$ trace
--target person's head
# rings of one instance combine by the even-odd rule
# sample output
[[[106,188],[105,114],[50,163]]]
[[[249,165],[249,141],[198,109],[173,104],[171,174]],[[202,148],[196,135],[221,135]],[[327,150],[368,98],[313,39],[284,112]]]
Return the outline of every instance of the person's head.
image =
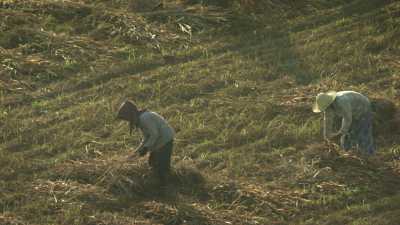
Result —
[[[318,113],[323,112],[335,101],[337,93],[334,91],[330,91],[326,93],[319,93],[316,97],[316,101],[312,108],[313,112]]]
[[[137,125],[139,118],[139,112],[138,108],[135,103],[129,100],[124,101],[119,108],[116,118],[122,120],[128,121],[130,124],[130,132],[132,132],[133,128]]]

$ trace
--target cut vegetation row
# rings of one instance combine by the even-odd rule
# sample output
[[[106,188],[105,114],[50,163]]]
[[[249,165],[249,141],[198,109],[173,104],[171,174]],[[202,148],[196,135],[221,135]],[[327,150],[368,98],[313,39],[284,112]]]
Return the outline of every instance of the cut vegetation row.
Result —
[[[364,224],[396,225],[400,219],[400,179],[399,114],[400,56],[400,4],[396,1],[383,0],[359,1],[253,1],[249,0],[215,1],[161,1],[115,0],[27,1],[3,0],[0,6],[0,224],[116,224]],[[375,133],[378,149],[376,156],[366,159],[352,152],[346,152],[322,142],[320,117],[312,113],[311,106],[317,93],[330,90],[349,90],[355,90],[375,99]],[[130,136],[126,125],[114,120],[120,102],[130,99],[163,115],[177,131],[173,157],[173,173],[166,191],[160,192],[145,159],[124,161],[141,139],[139,135]]]

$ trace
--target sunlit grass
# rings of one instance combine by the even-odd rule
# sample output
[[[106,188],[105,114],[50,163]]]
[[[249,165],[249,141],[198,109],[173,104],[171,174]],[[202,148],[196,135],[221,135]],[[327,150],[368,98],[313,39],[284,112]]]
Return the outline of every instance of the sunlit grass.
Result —
[[[253,7],[268,6],[265,12],[249,13],[243,11],[227,14],[221,9],[217,9],[227,22],[213,24],[214,17],[207,17],[207,3],[192,14],[184,14],[185,22],[204,30],[194,30],[190,38],[179,30],[175,16],[168,21],[153,16],[147,20],[146,13],[136,14],[128,1],[104,1],[98,0],[65,5],[70,11],[56,15],[63,3],[17,4],[12,11],[1,7],[0,14],[17,13],[22,9],[41,8],[40,14],[27,16],[20,20],[6,19],[0,26],[5,32],[0,39],[0,70],[4,76],[0,81],[0,181],[0,223],[23,221],[40,224],[125,224],[136,218],[146,224],[181,224],[189,220],[194,224],[261,224],[391,224],[398,221],[398,155],[397,134],[382,133],[377,141],[380,148],[376,157],[370,160],[359,159],[357,155],[347,154],[323,143],[321,135],[321,116],[310,112],[314,97],[320,91],[353,89],[371,96],[390,99],[398,105],[398,40],[399,4],[373,1],[369,4],[358,1],[317,1],[313,3],[302,1],[287,5],[273,2],[237,1],[233,7],[249,10]],[[149,170],[144,158],[129,163],[121,160],[141,142],[138,130],[131,137],[127,123],[115,120],[115,112],[124,99],[133,99],[141,107],[156,111],[166,118],[177,132],[173,160],[176,173],[168,196],[160,196],[156,185],[145,179]],[[25,29],[30,31],[15,44],[10,38]],[[15,28],[13,22],[25,25]],[[97,183],[103,177],[108,183]]]

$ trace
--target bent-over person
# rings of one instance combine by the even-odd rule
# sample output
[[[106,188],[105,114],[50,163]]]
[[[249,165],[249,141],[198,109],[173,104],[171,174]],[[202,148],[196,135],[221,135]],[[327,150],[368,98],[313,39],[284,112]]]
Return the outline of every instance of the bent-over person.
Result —
[[[129,122],[130,129],[130,133],[132,133],[133,128],[136,127],[140,128],[144,137],[140,145],[136,151],[140,156],[143,156],[150,152],[149,160],[149,164],[157,174],[162,184],[165,185],[167,176],[170,172],[171,156],[173,148],[174,130],[163,117],[156,113],[145,109],[140,109],[131,101],[124,101],[121,105],[118,112],[117,118]]]
[[[331,139],[340,136],[340,144],[343,149],[348,150],[353,147],[358,149],[367,154],[373,154],[375,150],[372,131],[372,118],[371,103],[367,97],[355,91],[343,91],[337,92],[331,91],[326,93],[321,93],[317,95],[315,103],[313,107],[313,112],[318,113],[323,112],[324,116],[324,127],[323,134],[325,139]],[[341,118],[341,126],[338,132],[333,132],[334,121],[337,117]]]

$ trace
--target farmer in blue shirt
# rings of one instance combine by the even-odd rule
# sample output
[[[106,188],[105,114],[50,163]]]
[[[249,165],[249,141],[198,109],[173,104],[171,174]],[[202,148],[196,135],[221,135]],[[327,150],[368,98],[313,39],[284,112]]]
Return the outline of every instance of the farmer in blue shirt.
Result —
[[[360,150],[364,153],[371,154],[375,153],[375,149],[372,132],[372,118],[371,103],[367,97],[359,93],[352,91],[345,91],[337,92],[332,91],[325,93],[321,93],[317,95],[315,103],[313,107],[313,112],[318,113],[323,112],[324,116],[324,139],[331,139],[340,136],[340,143],[342,148],[346,150],[354,147]],[[333,132],[333,125],[335,117],[340,117],[342,120],[341,127],[338,132]]]
[[[170,170],[171,156],[173,147],[174,131],[163,117],[154,112],[146,110],[139,110],[137,106],[131,101],[125,101],[120,107],[118,113],[117,118],[122,120],[129,121],[131,134],[134,127],[138,127],[142,132],[144,137],[142,142],[136,151],[141,156],[143,156],[150,152],[149,163],[158,175],[162,184],[165,184],[167,176]]]

